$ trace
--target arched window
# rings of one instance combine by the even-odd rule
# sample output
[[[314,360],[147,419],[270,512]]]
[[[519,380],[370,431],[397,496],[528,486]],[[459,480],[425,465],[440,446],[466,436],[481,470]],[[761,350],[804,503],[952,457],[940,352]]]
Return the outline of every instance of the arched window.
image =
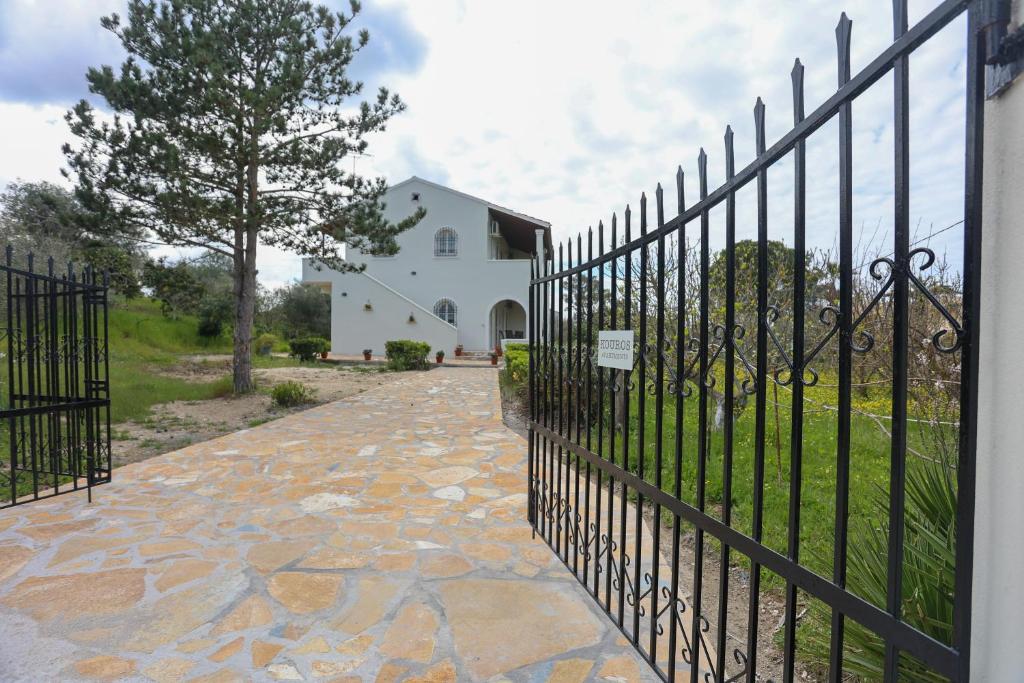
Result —
[[[456,231],[449,227],[443,227],[435,233],[434,244],[434,255],[438,257],[452,257],[457,255],[458,240]]]
[[[444,298],[435,303],[433,311],[436,316],[453,326],[457,326],[457,308],[455,304],[451,299]]]

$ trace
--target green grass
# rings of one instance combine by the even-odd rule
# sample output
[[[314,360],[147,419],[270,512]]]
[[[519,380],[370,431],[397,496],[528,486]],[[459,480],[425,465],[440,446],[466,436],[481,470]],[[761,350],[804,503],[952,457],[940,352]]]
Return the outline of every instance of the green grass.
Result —
[[[111,308],[108,337],[111,387],[111,419],[114,423],[147,418],[153,405],[176,400],[202,400],[224,395],[231,390],[230,378],[226,377],[216,381],[199,383],[160,374],[161,368],[168,368],[178,362],[180,354],[230,353],[230,340],[226,337],[210,340],[199,337],[195,319],[189,316],[170,318],[163,316],[156,302],[139,299]]]
[[[838,403],[834,378],[823,376],[818,386],[806,388],[802,448],[802,478],[799,531],[801,563],[824,576],[831,576],[835,521],[837,414],[832,408]],[[779,430],[777,451],[774,394],[768,385],[764,452],[763,543],[781,554],[787,553],[790,498],[792,395],[786,387],[778,390]],[[891,440],[871,417],[853,412],[850,457],[849,518],[853,520],[877,517],[876,498],[888,491]],[[755,463],[755,397],[750,395],[748,403],[734,423],[730,506],[732,526],[749,536],[753,534]],[[658,484],[658,429],[655,397],[648,392],[641,399],[639,387],[630,392],[628,468],[636,474],[640,432],[638,418],[640,400],[644,401],[643,476],[649,483]],[[692,395],[683,400],[683,429],[680,470],[681,496],[685,502],[697,506],[699,393],[695,387]],[[722,520],[725,501],[724,429],[709,429],[705,479],[705,498],[708,514]],[[672,493],[675,480],[676,403],[666,390],[662,409],[660,487]],[[890,414],[888,386],[854,393],[853,410],[882,416]],[[927,455],[932,440],[925,430],[953,428],[930,426],[923,430],[914,422],[908,428],[908,446]],[[601,450],[619,466],[623,461],[623,434],[616,433],[614,454],[610,450],[607,412]],[[781,579],[765,571],[765,585],[776,589],[784,585]],[[749,562],[742,554],[732,553],[732,562],[749,567]],[[712,423],[716,404],[708,398],[708,420]],[[663,510],[662,523],[671,526],[674,517]],[[596,429],[591,435],[591,449],[598,453]],[[684,532],[692,529],[684,521]],[[712,538],[708,544],[718,547]]]

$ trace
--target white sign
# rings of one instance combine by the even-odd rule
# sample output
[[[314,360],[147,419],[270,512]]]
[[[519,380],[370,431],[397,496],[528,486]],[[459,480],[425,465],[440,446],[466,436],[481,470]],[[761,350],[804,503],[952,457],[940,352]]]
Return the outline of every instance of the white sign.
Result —
[[[611,330],[609,331],[599,331],[598,342],[598,365],[604,367],[631,370],[633,366],[634,354],[634,330]]]

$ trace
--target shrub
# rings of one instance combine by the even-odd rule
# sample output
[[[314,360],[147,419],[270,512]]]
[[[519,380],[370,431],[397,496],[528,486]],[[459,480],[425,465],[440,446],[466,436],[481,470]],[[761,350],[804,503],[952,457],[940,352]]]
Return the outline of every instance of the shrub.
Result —
[[[271,392],[271,396],[274,403],[281,407],[293,407],[313,402],[315,391],[304,385],[295,381],[287,381],[274,386]]]
[[[902,611],[904,621],[940,642],[951,643],[953,635],[953,602],[956,560],[956,472],[943,458],[932,460],[912,460],[907,463]],[[848,552],[849,589],[881,608],[886,606],[888,549],[888,491],[880,489],[874,502],[880,521],[862,520],[851,525]],[[856,657],[846,657],[843,669],[866,680],[880,680],[884,677],[885,643],[876,635],[848,618],[845,638],[848,651],[857,652]],[[812,656],[824,666],[828,663],[832,612],[820,601],[811,601],[804,639]],[[899,676],[900,680],[941,681],[947,680],[929,670],[912,657],[900,657]]]
[[[505,367],[502,372],[501,383],[505,390],[511,392],[514,398],[525,405],[528,398],[527,394],[529,377],[529,353],[527,344],[509,344],[506,349],[505,356]]]
[[[429,367],[427,357],[430,351],[430,345],[425,342],[410,340],[393,340],[385,342],[385,349],[389,368],[393,370],[412,370],[425,369]]]
[[[233,303],[225,292],[220,295],[210,296],[204,299],[199,307],[198,324],[198,332],[200,336],[207,338],[213,338],[221,336],[226,324],[230,323],[233,311]]]
[[[278,338],[276,335],[269,333],[262,333],[253,343],[253,349],[258,355],[265,356],[270,355],[273,349],[278,343]]]
[[[329,351],[330,347],[329,341],[321,337],[307,337],[290,341],[291,355],[297,357],[302,361],[312,361],[321,353]]]

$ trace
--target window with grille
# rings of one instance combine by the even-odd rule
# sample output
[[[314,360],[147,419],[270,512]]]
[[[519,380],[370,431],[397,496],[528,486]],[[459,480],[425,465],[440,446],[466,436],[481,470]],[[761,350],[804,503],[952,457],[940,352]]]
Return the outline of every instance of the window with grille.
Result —
[[[434,305],[433,312],[437,317],[454,326],[457,324],[457,308],[454,302],[448,298],[443,298]]]
[[[458,240],[456,231],[449,227],[439,229],[435,235],[434,250],[434,255],[441,257],[451,257],[457,255],[457,246]]]

